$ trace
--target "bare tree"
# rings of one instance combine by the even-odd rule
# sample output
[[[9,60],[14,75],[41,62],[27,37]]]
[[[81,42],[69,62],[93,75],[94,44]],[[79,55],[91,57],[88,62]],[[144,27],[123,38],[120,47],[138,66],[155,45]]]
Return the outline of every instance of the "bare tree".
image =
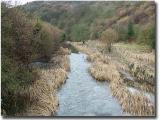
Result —
[[[103,41],[108,51],[111,52],[111,48],[112,44],[118,40],[118,33],[113,29],[110,28],[106,30],[102,33],[101,37],[102,43]]]

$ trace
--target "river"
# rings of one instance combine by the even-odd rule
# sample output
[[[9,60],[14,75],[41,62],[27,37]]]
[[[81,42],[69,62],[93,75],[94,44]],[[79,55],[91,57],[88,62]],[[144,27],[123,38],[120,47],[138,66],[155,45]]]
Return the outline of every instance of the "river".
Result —
[[[124,113],[119,103],[116,98],[112,96],[111,91],[109,87],[107,82],[99,82],[92,78],[88,71],[88,67],[89,68],[91,64],[86,60],[86,55],[81,53],[77,54],[73,53],[69,56],[70,58],[70,64],[71,70],[69,74],[68,72],[68,78],[65,83],[59,91],[58,93],[59,101],[59,108],[57,112],[56,116],[123,116],[128,114]]]

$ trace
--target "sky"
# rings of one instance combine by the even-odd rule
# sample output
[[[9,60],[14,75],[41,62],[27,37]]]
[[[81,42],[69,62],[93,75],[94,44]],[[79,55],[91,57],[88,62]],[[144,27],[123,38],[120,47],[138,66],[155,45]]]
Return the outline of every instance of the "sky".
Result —
[[[14,4],[22,5],[28,3],[26,2],[37,1],[35,0],[0,0],[3,1],[10,1],[11,5],[16,5]],[[41,0],[39,0],[39,1],[40,1]]]
[[[22,5],[28,3],[26,2],[39,1],[55,1],[53,0],[0,0],[3,1],[11,1],[11,5],[15,5],[17,2],[18,5]],[[63,0],[54,0],[57,1],[65,1]],[[65,0],[68,1],[73,1],[71,0]],[[77,0],[75,0],[75,1],[76,1]]]
[[[11,5],[15,5],[15,3],[18,3],[18,5],[22,5],[28,3],[26,2],[39,1],[55,1],[53,0],[0,0],[3,1],[11,1]],[[74,1],[72,0],[54,0],[57,1]],[[80,1],[78,0],[73,0],[76,1]],[[82,0],[82,1],[83,1],[84,0]],[[91,1],[92,1],[93,0],[91,0]]]
[[[27,3],[27,2],[38,1],[80,1],[78,0],[0,0],[3,1],[10,1],[11,5],[14,5],[12,6],[17,5],[23,5]],[[96,1],[98,0],[83,0],[85,1]],[[84,1],[82,0],[80,0],[82,1]],[[102,1],[104,0],[100,0]],[[111,1],[112,1],[113,0],[111,0]]]

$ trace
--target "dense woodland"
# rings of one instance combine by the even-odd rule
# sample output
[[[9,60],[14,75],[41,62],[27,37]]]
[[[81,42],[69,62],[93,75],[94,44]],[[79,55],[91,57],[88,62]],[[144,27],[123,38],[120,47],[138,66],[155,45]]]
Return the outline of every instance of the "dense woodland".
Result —
[[[15,115],[20,112],[24,110],[28,102],[29,96],[22,94],[24,88],[31,85],[39,78],[36,72],[30,68],[30,63],[37,61],[48,62],[51,58],[52,54],[59,49],[63,42],[68,41],[79,41],[84,42],[88,40],[102,40],[106,38],[106,34],[110,33],[111,34],[108,38],[112,37],[111,42],[116,42],[137,43],[141,45],[148,45],[151,49],[155,49],[156,37],[156,28],[155,13],[156,7],[154,2],[54,2],[52,1],[48,2],[34,2],[28,3],[22,6],[11,7],[6,3],[1,3],[1,18],[2,22],[1,31],[2,39],[1,37],[2,47],[2,64],[1,68],[2,76],[1,82],[2,98],[2,113],[6,115]],[[114,35],[117,38],[113,38]]]

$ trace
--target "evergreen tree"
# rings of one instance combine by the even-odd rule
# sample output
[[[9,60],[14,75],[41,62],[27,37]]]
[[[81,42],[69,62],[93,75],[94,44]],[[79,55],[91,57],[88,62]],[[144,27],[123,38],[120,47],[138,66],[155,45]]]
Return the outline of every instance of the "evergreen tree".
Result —
[[[133,23],[130,21],[128,24],[128,29],[127,38],[130,39],[134,37],[134,32]]]

